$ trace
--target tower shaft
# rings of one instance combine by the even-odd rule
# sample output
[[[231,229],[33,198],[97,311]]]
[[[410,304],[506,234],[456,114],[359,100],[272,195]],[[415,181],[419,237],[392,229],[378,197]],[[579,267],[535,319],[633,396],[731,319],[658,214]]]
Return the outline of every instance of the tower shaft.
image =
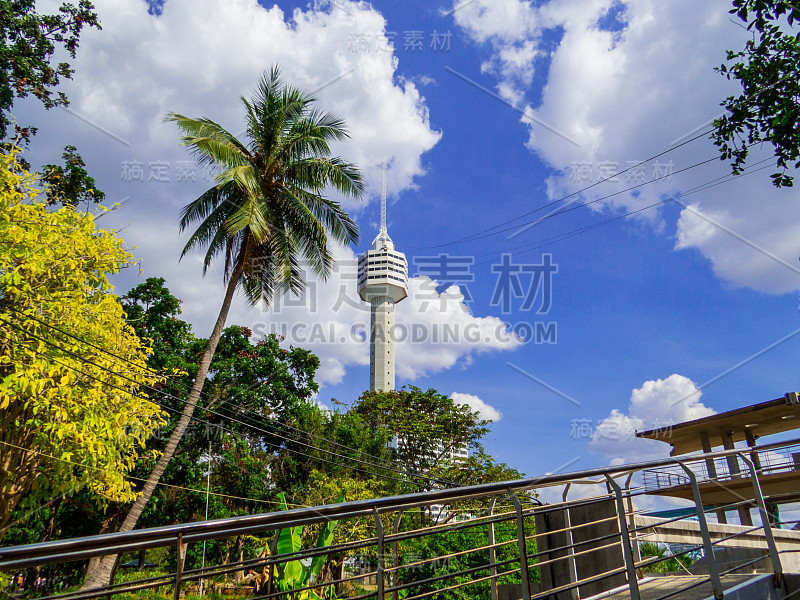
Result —
[[[395,354],[393,345],[394,323],[394,302],[391,297],[383,296],[371,298],[370,360],[370,389],[378,391],[393,391],[395,387]]]
[[[384,169],[381,199],[381,223],[378,235],[373,241],[372,247],[359,257],[357,287],[359,295],[362,300],[371,304],[370,355],[370,390],[389,392],[395,390],[394,311],[394,305],[408,296],[408,268],[404,254],[395,250],[394,244],[388,234],[386,223],[386,164]]]

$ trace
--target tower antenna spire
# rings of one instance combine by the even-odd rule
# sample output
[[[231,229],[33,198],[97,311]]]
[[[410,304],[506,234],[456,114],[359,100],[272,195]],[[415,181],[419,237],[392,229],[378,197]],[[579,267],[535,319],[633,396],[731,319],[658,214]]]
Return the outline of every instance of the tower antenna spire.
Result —
[[[382,189],[381,192],[381,214],[380,229],[379,233],[381,237],[388,236],[386,220],[387,190],[387,183],[386,179],[387,167],[385,159],[383,165]]]
[[[370,390],[393,391],[395,387],[394,367],[395,363],[394,340],[394,305],[408,296],[408,269],[406,259],[403,253],[397,251],[387,232],[387,161],[384,159],[381,196],[380,230],[370,249],[360,256],[358,262],[358,292],[361,299],[371,304],[370,365]]]

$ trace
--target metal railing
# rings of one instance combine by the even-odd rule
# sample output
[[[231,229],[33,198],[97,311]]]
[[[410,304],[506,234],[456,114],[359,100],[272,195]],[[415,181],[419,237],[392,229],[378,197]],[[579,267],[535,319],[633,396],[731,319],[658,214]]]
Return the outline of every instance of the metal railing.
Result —
[[[745,463],[740,458],[733,462],[734,469],[728,460],[714,460],[713,464],[716,474],[709,473],[706,454],[699,457],[692,456],[686,459],[684,464],[690,465],[700,484],[714,481],[721,482],[749,476],[749,472]],[[759,473],[763,476],[800,471],[800,445],[795,444],[776,448],[770,451],[760,451],[758,455],[760,464]],[[647,491],[656,491],[690,485],[690,480],[683,469],[678,464],[660,468],[643,470],[642,481]],[[748,452],[750,449],[740,449],[741,452]]]
[[[738,538],[760,532],[778,584],[782,576],[781,557],[774,536],[760,479],[784,464],[766,457],[789,456],[800,440],[743,450],[720,451],[687,460],[669,459],[525,479],[269,513],[175,525],[0,549],[0,570],[13,571],[64,563],[77,563],[95,557],[159,548],[174,548],[176,557],[184,557],[189,544],[257,535],[272,548],[258,556],[196,568],[179,561],[174,572],[87,591],[73,591],[49,597],[64,600],[80,600],[167,587],[175,599],[200,580],[216,583],[235,573],[262,573],[260,585],[252,588],[253,598],[299,598],[308,589],[325,598],[420,600],[449,592],[498,599],[499,584],[515,585],[524,600],[586,596],[591,592],[626,585],[631,599],[638,600],[645,570],[682,556],[702,554],[709,574],[692,582],[687,589],[710,584],[717,599],[722,597],[724,575],[764,559],[760,556],[720,572],[713,550]],[[638,525],[634,501],[649,490],[640,482],[646,474],[662,468],[675,469],[673,481],[691,487],[700,531],[696,544],[684,544],[682,551],[664,556],[641,556],[640,545],[653,535],[653,525]],[[695,470],[697,460],[728,458],[735,456],[752,483],[752,495],[713,510],[731,510],[755,504],[763,518],[758,526],[738,528],[728,535],[712,539],[698,483],[713,481]],[[324,548],[304,547],[295,552],[275,553],[279,531],[301,526],[311,533],[329,521],[350,522],[363,535],[345,537]],[[330,567],[301,583],[289,584],[287,564],[299,568],[320,556]],[[430,518],[430,508],[442,504],[454,513],[462,509],[463,519],[443,522]],[[552,486],[563,486],[560,503],[542,504],[535,495]],[[570,493],[582,485],[591,485],[591,496],[570,500]],[[360,562],[360,573],[344,567]],[[684,516],[658,521],[661,525],[677,521]],[[681,596],[674,591],[661,598]],[[725,486],[725,474],[716,483]]]

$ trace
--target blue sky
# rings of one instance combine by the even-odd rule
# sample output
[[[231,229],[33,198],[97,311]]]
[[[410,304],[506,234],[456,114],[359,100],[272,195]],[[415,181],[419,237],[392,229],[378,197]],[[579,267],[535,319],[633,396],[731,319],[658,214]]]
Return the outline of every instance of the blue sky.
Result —
[[[327,284],[312,282],[307,297],[276,310],[235,305],[230,322],[263,329],[319,324],[336,329],[333,339],[307,340],[310,329],[288,341],[314,349],[322,358],[320,403],[351,402],[369,385],[368,348],[351,333],[367,320],[366,305],[359,308],[345,266],[369,245],[377,231],[381,162],[389,161],[389,232],[410,266],[412,296],[397,307],[397,322],[426,332],[424,340],[398,347],[398,383],[469,395],[474,406],[503,414],[493,425],[487,447],[499,459],[531,474],[661,456],[668,447],[630,439],[630,431],[771,399],[798,388],[800,253],[800,204],[795,190],[773,190],[768,169],[692,194],[686,192],[729,173],[719,160],[679,172],[716,154],[708,138],[678,145],[705,130],[735,86],[713,72],[727,49],[741,46],[747,35],[728,18],[726,1],[554,0],[539,5],[526,0],[274,3],[167,0],[154,15],[142,0],[96,1],[104,31],[85,33],[68,92],[71,110],[41,111],[33,102],[20,105],[19,120],[34,120],[41,128],[29,156],[35,165],[56,161],[64,144],[75,143],[111,202],[124,202],[104,222],[118,229],[142,259],[143,276],[165,276],[199,335],[207,335],[224,291],[218,269],[202,279],[197,256],[179,263],[178,210],[209,185],[187,163],[173,126],[161,123],[166,111],[211,117],[237,132],[242,118],[238,96],[249,94],[262,70],[279,63],[287,80],[317,94],[322,104],[346,118],[353,137],[336,151],[363,166],[370,190],[361,203],[348,205],[363,232],[359,248],[336,250],[344,267]],[[541,289],[531,310],[523,310],[524,297],[510,298],[510,312],[492,303],[499,277],[492,269],[505,251],[520,267],[540,266],[546,253],[556,265],[549,312],[540,315]],[[419,259],[442,254],[470,261],[467,281],[427,280],[418,273]],[[452,244],[572,194],[567,200],[527,217],[542,217],[555,208],[575,208],[510,237],[513,231]],[[557,337],[539,344],[509,335],[537,324],[556,327]],[[460,333],[457,343],[433,343],[432,330],[447,323]],[[669,198],[680,199],[580,233],[575,232]],[[116,282],[121,293],[142,279],[131,268]],[[524,252],[512,249],[569,234],[564,240]],[[621,174],[624,168],[671,148],[668,154]],[[618,179],[576,192],[616,171]],[[622,190],[643,181],[649,183],[633,193]],[[769,157],[768,149],[754,154],[753,162]],[[518,280],[526,292],[531,271]],[[465,339],[469,332],[481,331],[477,342]]]

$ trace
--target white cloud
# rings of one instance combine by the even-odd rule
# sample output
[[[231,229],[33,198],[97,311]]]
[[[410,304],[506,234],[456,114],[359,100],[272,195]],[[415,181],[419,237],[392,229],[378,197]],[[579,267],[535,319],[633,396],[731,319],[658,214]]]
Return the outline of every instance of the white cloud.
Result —
[[[186,237],[178,235],[179,208],[198,197],[210,184],[199,172],[181,177],[178,167],[192,164],[189,155],[179,146],[175,125],[162,123],[167,111],[212,118],[235,133],[242,129],[243,113],[239,97],[251,95],[263,70],[278,63],[287,82],[316,95],[320,106],[343,117],[352,136],[333,150],[362,167],[370,194],[362,203],[345,205],[352,213],[363,209],[365,202],[378,196],[382,161],[388,160],[388,191],[393,195],[415,187],[415,179],[425,174],[423,155],[436,145],[442,134],[432,128],[425,100],[415,82],[397,77],[397,58],[385,33],[387,23],[381,13],[364,1],[317,1],[288,15],[277,6],[265,9],[255,0],[169,0],[158,17],[149,14],[142,0],[99,0],[95,2],[104,30],[83,33],[73,82],[65,82],[64,89],[71,100],[70,113],[60,109],[43,112],[36,103],[20,103],[20,122],[33,121],[41,128],[28,158],[34,165],[57,161],[61,146],[76,144],[110,203],[128,199],[122,207],[99,222],[106,227],[119,229],[142,263],[145,276],[163,276],[174,295],[182,299],[183,318],[192,323],[197,334],[207,336],[217,315],[224,291],[219,261],[201,279],[202,259],[196,252],[177,262]],[[355,293],[355,281],[344,280],[337,271],[326,284],[310,281],[309,293],[329,303],[314,309],[282,306],[280,311],[251,309],[237,296],[227,323],[266,328],[273,324],[305,327],[298,339],[286,339],[317,352],[322,362],[318,375],[322,383],[340,383],[348,367],[368,364],[368,344],[352,332],[354,325],[368,334],[369,312]],[[431,308],[409,300],[398,306],[398,323],[450,324],[475,330],[481,336],[446,345],[429,338],[416,345],[406,341],[398,345],[398,375],[408,380],[467,362],[474,352],[518,347],[515,338],[496,340],[498,327],[506,334],[499,320],[469,316],[457,287],[431,296]],[[130,268],[115,280],[121,293],[141,281]],[[367,51],[352,51],[353,33],[371,40]],[[354,302],[332,309],[331,305],[343,288]],[[354,261],[352,249],[336,248],[337,259]],[[153,176],[159,164],[167,166],[167,182]],[[412,296],[426,283],[411,279]],[[140,169],[141,181],[130,175],[134,168]],[[40,8],[57,10],[56,3]]]
[[[442,135],[431,128],[427,106],[414,82],[396,79],[397,59],[385,34],[386,19],[366,2],[317,2],[307,10],[298,9],[287,15],[276,5],[266,10],[255,0],[169,0],[158,17],[147,14],[147,4],[139,0],[99,0],[96,5],[104,30],[83,33],[74,82],[64,83],[73,110],[131,143],[131,150],[148,154],[138,159],[175,160],[185,154],[178,148],[175,127],[161,122],[167,111],[213,118],[234,131],[240,131],[244,116],[238,97],[249,96],[264,70],[277,63],[288,82],[316,95],[322,107],[338,114],[346,121],[352,138],[335,149],[364,169],[372,189],[378,189],[381,162],[389,161],[388,187],[391,194],[413,186],[413,180],[424,173],[421,156],[435,145]],[[83,123],[58,111],[41,116],[46,122],[39,139],[69,133],[69,140],[115,147],[114,142]],[[367,51],[353,51],[352,38],[355,33],[371,40]],[[111,172],[119,173],[119,160],[111,166]]]
[[[317,379],[323,383],[340,383],[348,366],[369,365],[370,306],[358,298],[355,279],[357,257],[350,248],[336,247],[337,269],[325,283],[310,276],[306,295],[298,299],[285,298],[256,316],[238,311],[239,322],[248,323],[256,334],[278,332],[285,336],[288,343],[311,350],[320,357],[322,363]],[[396,372],[400,379],[412,380],[469,362],[474,353],[501,350],[514,350],[522,344],[496,317],[477,317],[469,313],[456,285],[439,293],[434,282],[425,277],[409,278],[409,297],[395,306]],[[368,388],[368,381],[364,381],[364,389]]]
[[[690,379],[676,373],[664,379],[647,381],[639,388],[632,391],[627,413],[614,408],[608,417],[599,423],[592,435],[588,448],[592,452],[602,454],[609,458],[612,465],[665,457],[669,454],[669,445],[659,441],[636,438],[635,432],[667,426],[712,415],[715,411],[699,402],[702,393]]]
[[[466,405],[474,412],[478,412],[481,419],[496,422],[502,418],[502,413],[494,407],[488,404],[476,395],[466,393],[454,392],[450,396],[456,404],[462,405]]]
[[[441,371],[460,364],[467,365],[475,353],[502,350],[514,350],[523,343],[508,328],[502,320],[496,317],[479,317],[471,314],[457,285],[452,285],[440,293],[436,291],[439,283],[424,276],[409,278],[409,298],[396,305],[395,325],[398,329],[398,336],[396,372],[400,377],[411,379]]]
[[[472,38],[482,43],[489,43],[493,50],[491,58],[481,65],[481,71],[499,76],[498,90],[501,96],[516,106],[525,99],[520,89],[530,85],[534,75],[534,62],[540,55],[535,38],[538,27],[538,18],[535,8],[531,6],[530,2],[518,0],[461,0],[454,5],[454,19],[459,26],[465,29]]]
[[[530,2],[526,0],[456,0],[453,4],[453,15],[457,24],[463,28],[475,39],[481,42],[498,40],[515,41],[525,37],[536,31],[536,13]]]
[[[712,415],[716,412],[700,402],[702,393],[690,379],[674,373],[667,378],[647,381],[639,388],[633,390],[626,411],[615,409],[596,426],[588,446],[590,452],[604,456],[610,466],[616,466],[669,457],[670,446],[663,442],[635,437],[636,432],[667,426]],[[634,508],[641,511],[661,510],[691,505],[691,503],[681,499],[646,496],[634,497]],[[593,485],[572,485],[568,499],[573,500],[604,496],[607,492],[605,484]],[[543,501],[551,503],[561,502],[564,486],[543,489],[541,496]],[[642,485],[641,471],[634,476],[634,485]],[[625,483],[625,478],[616,480],[621,484]]]
[[[692,137],[710,128],[710,121],[721,112],[720,101],[737,92],[737,85],[712,71],[724,60],[726,49],[742,47],[748,34],[729,20],[728,3],[721,0],[699,3],[689,0],[552,0],[537,7],[529,0],[478,0],[454,14],[454,19],[472,39],[491,48],[483,70],[496,76],[498,92],[536,118],[522,117],[531,134],[526,145],[555,171],[547,186],[552,199],[563,196]],[[800,254],[800,209],[795,191],[773,189],[766,171],[694,194],[682,201],[713,218],[715,224],[698,222],[698,216],[683,209],[675,230],[677,250],[695,249],[710,261],[715,274],[729,283],[771,293],[783,293],[800,288],[797,258]],[[592,210],[617,213],[636,210],[730,173],[727,164],[715,162],[594,204]],[[720,154],[708,139],[693,142],[661,158],[659,169],[652,163],[583,194],[581,201],[591,201],[653,178],[654,173],[675,171]],[[548,56],[548,80],[534,106],[531,77],[554,35],[561,39]],[[652,222],[655,233],[673,232],[656,207],[636,216]],[[601,26],[602,17],[611,10],[619,11],[616,28]],[[505,23],[497,16],[506,13],[519,15],[514,23]],[[770,156],[769,151],[755,152],[750,164]],[[591,168],[587,179],[580,175],[581,165]],[[541,123],[563,134],[555,134]]]
[[[314,400],[314,403],[324,412],[333,412],[333,409],[327,404],[318,400]]]
[[[574,483],[570,488],[567,497],[567,501],[575,501],[604,498],[608,496],[608,492],[605,484],[583,484]],[[565,485],[555,485],[542,488],[539,491],[539,500],[547,504],[559,504],[563,502]]]
[[[328,280],[323,282],[313,275],[308,276],[306,291],[299,297],[282,297],[269,306],[249,307],[240,295],[235,298],[227,323],[248,326],[258,337],[271,333],[283,334],[286,344],[310,350],[321,357],[316,379],[322,384],[337,384],[343,381],[349,367],[369,365],[370,306],[359,299],[356,287],[357,257],[353,249],[332,245],[336,266]],[[395,306],[396,348],[396,369],[398,385],[457,366],[467,365],[476,354],[495,351],[513,351],[523,344],[498,317],[479,317],[469,312],[457,285],[438,292],[438,283],[426,277],[411,277],[409,281],[409,296]],[[206,335],[216,317],[224,293],[220,263],[215,264],[205,278],[201,278],[202,257],[193,253],[178,265],[176,250],[165,260],[158,239],[169,239],[173,224],[155,221],[140,222],[137,254],[144,257],[142,265],[147,275],[164,276],[173,295],[182,299],[183,318],[193,324],[198,335]],[[117,283],[122,291],[137,281]],[[362,389],[367,389],[369,381],[365,378]]]
[[[746,286],[774,293],[786,293],[800,288],[800,206],[795,192],[777,192],[771,189],[764,190],[762,185],[752,179],[735,183],[739,186],[736,194],[708,199],[695,203],[687,202],[678,219],[675,246],[677,250],[698,249],[711,263],[715,274],[735,286]]]

